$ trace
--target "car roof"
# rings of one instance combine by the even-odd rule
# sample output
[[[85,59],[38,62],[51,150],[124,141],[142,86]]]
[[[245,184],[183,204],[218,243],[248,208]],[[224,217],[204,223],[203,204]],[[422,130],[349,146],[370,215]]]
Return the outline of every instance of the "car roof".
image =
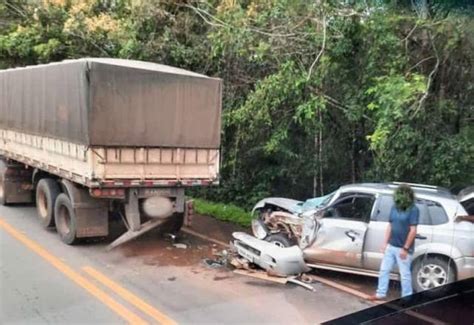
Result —
[[[392,194],[395,189],[401,184],[406,184],[410,186],[413,190],[415,194],[436,198],[453,199],[454,197],[452,193],[448,189],[441,187],[421,184],[407,183],[393,182],[388,183],[361,183],[346,185],[340,187],[340,191],[344,192],[359,191],[370,193],[379,193]]]

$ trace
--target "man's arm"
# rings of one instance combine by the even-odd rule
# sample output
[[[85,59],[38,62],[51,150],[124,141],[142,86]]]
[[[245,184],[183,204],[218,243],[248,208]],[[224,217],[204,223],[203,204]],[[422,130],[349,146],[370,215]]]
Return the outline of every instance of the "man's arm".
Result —
[[[458,216],[455,221],[458,222],[464,221],[473,222],[474,224],[474,215],[461,215],[463,216]]]
[[[405,247],[407,251],[411,246],[416,236],[417,228],[417,226],[415,225],[411,225],[410,228],[407,238],[405,242],[404,249]]]
[[[400,253],[400,257],[403,259],[405,259],[408,254],[408,251],[412,244],[416,236],[417,230],[417,226],[415,225],[411,225],[410,228],[407,238],[403,247],[403,248]]]
[[[385,233],[385,237],[384,244],[381,251],[384,252],[387,246],[391,236],[391,226],[390,222],[387,226]]]

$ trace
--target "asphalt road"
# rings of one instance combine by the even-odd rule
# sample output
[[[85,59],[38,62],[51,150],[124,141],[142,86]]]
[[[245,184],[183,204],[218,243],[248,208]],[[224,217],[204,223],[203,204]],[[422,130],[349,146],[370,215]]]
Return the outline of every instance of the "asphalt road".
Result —
[[[0,206],[0,323],[71,323],[75,324],[92,323],[110,324],[131,323],[161,323],[165,324],[182,323],[284,323],[288,324],[317,323],[369,307],[368,303],[359,298],[319,283],[315,283],[316,292],[311,292],[295,285],[282,285],[235,274],[222,267],[210,267],[201,261],[210,256],[218,249],[208,242],[185,234],[179,241],[188,245],[187,249],[176,248],[170,241],[160,237],[156,231],[112,251],[104,249],[111,240],[90,241],[77,246],[63,245],[55,232],[43,230],[37,221],[35,208],[22,206],[6,207]]]

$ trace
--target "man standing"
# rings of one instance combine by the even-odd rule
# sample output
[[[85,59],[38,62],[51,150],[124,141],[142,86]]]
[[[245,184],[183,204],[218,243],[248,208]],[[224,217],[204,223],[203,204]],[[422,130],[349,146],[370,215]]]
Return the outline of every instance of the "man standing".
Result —
[[[394,205],[391,210],[389,220],[385,235],[385,240],[383,248],[384,256],[381,264],[376,294],[370,297],[369,300],[383,300],[387,294],[390,277],[390,273],[395,263],[398,265],[401,280],[402,296],[403,297],[413,294],[412,286],[411,265],[414,249],[414,244],[419,218],[419,211],[415,204],[415,199],[413,191],[408,185],[402,184],[395,190],[394,197]]]

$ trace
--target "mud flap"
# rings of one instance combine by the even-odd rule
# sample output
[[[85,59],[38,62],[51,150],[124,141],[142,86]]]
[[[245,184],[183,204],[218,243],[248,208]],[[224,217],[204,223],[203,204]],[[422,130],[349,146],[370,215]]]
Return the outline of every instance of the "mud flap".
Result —
[[[247,260],[259,266],[268,272],[274,274],[281,276],[285,276],[298,274],[309,271],[309,268],[304,261],[302,250],[297,246],[288,247],[286,248],[280,247],[268,242],[254,237],[245,233],[237,232],[232,234],[235,240],[233,244],[238,254]]]
[[[76,220],[76,236],[79,238],[108,236],[108,204],[107,200],[102,200],[91,197],[87,189],[79,187],[70,181],[62,179],[61,184],[63,189],[67,194],[71,200]]]

